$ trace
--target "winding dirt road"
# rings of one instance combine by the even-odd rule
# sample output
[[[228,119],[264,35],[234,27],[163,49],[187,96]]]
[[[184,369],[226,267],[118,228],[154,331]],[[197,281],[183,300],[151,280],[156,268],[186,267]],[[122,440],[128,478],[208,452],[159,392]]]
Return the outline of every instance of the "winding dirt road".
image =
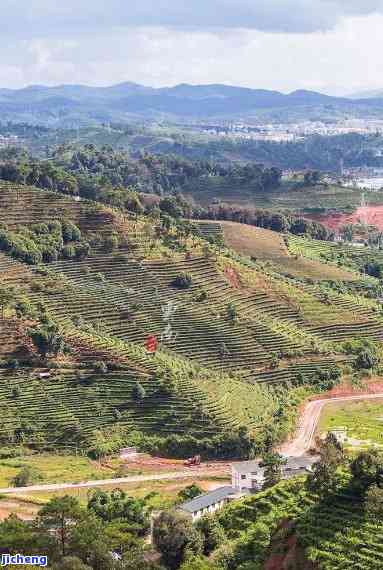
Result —
[[[293,440],[284,444],[280,447],[280,451],[284,454],[291,456],[298,457],[304,455],[312,447],[315,433],[323,407],[324,405],[336,402],[358,400],[366,400],[383,398],[383,393],[370,394],[350,396],[344,396],[317,400],[311,401],[307,404],[301,417],[297,431]]]

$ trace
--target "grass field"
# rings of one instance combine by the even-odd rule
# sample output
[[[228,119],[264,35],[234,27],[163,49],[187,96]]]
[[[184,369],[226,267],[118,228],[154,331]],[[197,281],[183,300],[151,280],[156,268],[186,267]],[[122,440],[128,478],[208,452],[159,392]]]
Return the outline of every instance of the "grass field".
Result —
[[[98,463],[82,456],[66,455],[43,454],[41,455],[32,455],[0,460],[0,487],[12,486],[12,480],[22,467],[28,466],[37,470],[40,476],[37,484],[65,482],[78,482],[87,480],[107,478],[113,478],[115,471],[111,469],[100,466]]]
[[[332,266],[328,264],[324,264],[319,261],[306,259],[301,256],[295,256],[290,254],[284,242],[282,234],[269,230],[235,222],[221,222],[223,229],[225,242],[227,246],[241,254],[264,261],[271,261],[283,272],[288,273],[295,277],[308,277],[314,280],[335,280],[352,281],[357,279],[357,275],[349,271]]]
[[[124,490],[128,495],[133,497],[142,498],[153,492],[156,494],[150,499],[150,506],[156,509],[164,508],[168,508],[174,505],[177,499],[177,493],[194,482],[205,491],[208,491],[227,484],[230,479],[229,475],[209,476],[204,476],[198,477],[197,471],[195,478],[188,478],[173,480],[167,480],[127,483],[118,483],[111,485],[107,485],[96,488],[102,490],[111,490],[118,487]],[[81,502],[85,502],[88,496],[89,488],[77,488],[73,489],[69,489],[50,491],[36,491],[25,494],[32,500],[34,498],[40,501],[47,501],[54,497],[68,495],[78,498]],[[7,497],[0,500],[0,513],[2,506],[2,501],[6,505]]]
[[[331,403],[327,404],[323,410],[319,426],[320,434],[335,428],[343,427],[347,429],[347,437],[364,442],[360,444],[361,446],[368,445],[373,443],[383,445],[383,399],[376,399],[378,400]]]

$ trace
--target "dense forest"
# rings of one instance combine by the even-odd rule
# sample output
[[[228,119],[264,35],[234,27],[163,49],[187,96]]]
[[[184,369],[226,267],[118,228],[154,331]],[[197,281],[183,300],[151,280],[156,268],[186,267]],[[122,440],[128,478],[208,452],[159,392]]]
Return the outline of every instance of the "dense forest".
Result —
[[[173,217],[184,217],[199,219],[231,220],[283,232],[306,235],[319,239],[333,239],[333,233],[319,223],[272,211],[230,206],[218,203],[204,208],[185,199],[181,192],[208,179],[218,178],[229,182],[238,189],[251,189],[255,192],[271,192],[281,185],[281,171],[275,167],[267,168],[255,163],[242,165],[235,163],[221,164],[208,161],[192,161],[172,155],[143,155],[135,160],[125,151],[116,151],[109,147],[97,148],[93,145],[86,145],[79,149],[64,145],[59,147],[50,160],[37,160],[23,151],[3,151],[3,158],[0,162],[0,179],[19,184],[31,185],[44,189],[102,202],[111,206],[139,213],[158,207],[160,211]],[[152,194],[154,199],[149,201],[147,194]]]
[[[208,161],[223,164],[233,161],[242,163],[255,162],[283,169],[318,169],[324,171],[339,172],[341,159],[346,167],[355,167],[366,166],[383,167],[383,139],[379,133],[365,135],[354,133],[332,136],[312,135],[293,142],[277,142],[249,139],[242,137],[236,138],[205,135],[181,126],[148,126],[111,124],[77,129],[52,129],[24,124],[0,124],[0,136],[18,136],[23,146],[38,156],[51,158],[51,149],[57,146],[57,141],[79,147],[89,143],[99,146],[110,146],[117,150],[126,150],[133,158],[139,158],[142,152],[154,154],[174,155],[193,161]]]
[[[111,147],[105,146],[98,149],[95,145],[89,144],[79,148],[68,146],[59,146],[48,160],[36,160],[23,150],[4,150],[0,155],[0,178],[11,182],[31,185],[72,195],[79,195],[84,198],[113,203],[112,194],[128,187],[139,192],[153,193],[159,195],[182,191],[189,183],[212,177],[220,177],[244,187],[250,185],[257,191],[269,191],[275,189],[280,185],[281,171],[275,167],[270,168],[254,163],[239,165],[235,163],[222,164],[214,162],[198,160],[193,161],[172,155],[153,155],[145,153],[135,160],[126,151],[116,151]]]

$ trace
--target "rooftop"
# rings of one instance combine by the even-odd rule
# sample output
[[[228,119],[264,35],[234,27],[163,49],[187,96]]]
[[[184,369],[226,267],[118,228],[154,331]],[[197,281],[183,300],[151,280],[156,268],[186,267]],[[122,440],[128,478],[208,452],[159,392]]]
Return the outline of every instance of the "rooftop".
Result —
[[[179,509],[192,513],[208,507],[215,504],[228,497],[233,496],[233,497],[238,493],[230,486],[223,486],[212,491],[199,496],[192,500],[184,503],[179,506]]]
[[[317,458],[309,456],[302,456],[300,457],[286,457],[287,463],[284,467],[285,470],[300,470],[305,469],[313,464],[313,463]],[[261,462],[260,458],[257,460],[245,461],[231,464],[232,466],[238,473],[245,474],[256,472],[260,469],[259,465]]]

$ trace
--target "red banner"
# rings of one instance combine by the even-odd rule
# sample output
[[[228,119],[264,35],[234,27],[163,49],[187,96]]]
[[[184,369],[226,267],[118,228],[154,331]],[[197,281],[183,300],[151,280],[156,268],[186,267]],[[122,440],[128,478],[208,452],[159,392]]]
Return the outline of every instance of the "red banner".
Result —
[[[156,336],[154,335],[149,335],[145,343],[147,352],[151,353],[155,353],[157,349],[158,342]]]

